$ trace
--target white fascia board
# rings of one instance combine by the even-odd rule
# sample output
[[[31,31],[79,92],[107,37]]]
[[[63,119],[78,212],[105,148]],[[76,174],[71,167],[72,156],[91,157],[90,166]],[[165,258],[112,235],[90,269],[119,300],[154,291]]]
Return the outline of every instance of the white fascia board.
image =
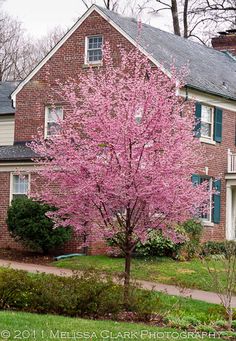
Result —
[[[57,51],[67,40],[80,26],[89,15],[94,11],[95,11],[120,33],[132,44],[139,49],[141,53],[142,53],[159,68],[169,77],[171,77],[171,73],[166,70],[163,67],[156,59],[143,48],[132,38],[119,26],[115,23],[106,15],[95,5],[92,5],[85,13],[72,27],[65,35],[55,46],[41,61],[29,74],[18,86],[11,95],[11,99],[13,100],[13,106],[16,107],[16,95],[33,77],[42,67]]]
[[[178,95],[182,97],[188,97],[186,98],[192,100],[196,101],[210,105],[215,107],[219,107],[223,109],[231,111],[236,112],[236,101],[230,100],[227,99],[216,95],[209,94],[205,92],[201,92],[200,90],[196,90],[189,88],[187,90],[187,94],[186,92],[186,88],[183,88],[178,90]]]
[[[3,172],[14,172],[31,171],[35,169],[36,167],[36,165],[32,162],[0,162],[0,173]]]

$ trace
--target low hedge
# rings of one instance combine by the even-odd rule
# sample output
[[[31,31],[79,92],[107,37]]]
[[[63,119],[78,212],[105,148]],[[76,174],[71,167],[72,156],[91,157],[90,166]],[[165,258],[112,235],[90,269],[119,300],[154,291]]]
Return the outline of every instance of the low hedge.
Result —
[[[124,312],[123,299],[123,288],[115,283],[109,278],[101,278],[95,273],[86,273],[79,275],[75,273],[70,277],[61,277],[45,274],[29,274],[23,271],[5,268],[0,270],[0,309],[8,309],[39,313],[48,313],[76,317],[90,317],[94,318],[107,316],[111,318],[115,317],[120,313]],[[135,314],[137,320],[148,320],[153,312],[156,302],[153,298],[153,293],[144,291],[137,288],[132,287],[129,305],[129,311]]]

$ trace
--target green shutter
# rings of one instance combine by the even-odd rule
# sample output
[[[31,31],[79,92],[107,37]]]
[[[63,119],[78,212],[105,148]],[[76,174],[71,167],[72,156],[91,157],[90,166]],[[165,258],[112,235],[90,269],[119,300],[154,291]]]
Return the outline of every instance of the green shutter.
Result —
[[[218,224],[219,222],[220,224],[220,218],[221,200],[221,193],[220,195],[221,187],[221,180],[216,180],[212,183],[214,184],[213,186],[217,193],[213,194],[213,206],[214,204],[213,211],[213,222]]]
[[[214,140],[217,142],[222,142],[222,109],[216,107],[215,109],[214,118]]]
[[[192,182],[194,185],[195,186],[200,184],[200,176],[195,174],[193,174],[191,178]]]
[[[201,125],[201,115],[202,107],[201,103],[197,102],[195,104],[195,122],[196,122],[194,130],[195,134],[196,137],[200,137],[201,131],[200,133]]]

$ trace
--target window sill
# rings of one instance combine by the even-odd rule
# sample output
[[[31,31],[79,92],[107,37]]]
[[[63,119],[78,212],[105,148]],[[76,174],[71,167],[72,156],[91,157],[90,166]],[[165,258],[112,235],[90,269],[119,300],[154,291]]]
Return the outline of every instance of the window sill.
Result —
[[[202,221],[203,226],[206,227],[214,227],[214,223],[209,221]]]
[[[216,141],[202,137],[200,137],[200,142],[213,145],[216,145]]]
[[[92,67],[93,69],[93,67],[96,68],[103,66],[103,63],[101,62],[99,63],[84,64],[83,63],[82,68],[85,69]]]

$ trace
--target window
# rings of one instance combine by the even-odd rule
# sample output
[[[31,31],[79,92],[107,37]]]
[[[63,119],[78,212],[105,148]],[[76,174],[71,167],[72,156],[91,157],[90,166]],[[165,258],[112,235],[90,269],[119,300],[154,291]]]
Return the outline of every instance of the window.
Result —
[[[196,102],[196,106],[195,115],[196,122],[194,130],[195,136],[200,138],[202,142],[213,144],[220,143],[222,142],[223,111],[221,108],[208,105],[200,103],[201,102]]]
[[[11,188],[10,193],[11,191],[10,201],[18,197],[26,196],[28,195],[29,187],[29,176],[28,174],[20,175],[16,174],[12,174],[11,183]]]
[[[102,59],[102,52],[103,38],[100,34],[99,36],[96,36],[86,37],[86,58],[85,63],[88,64],[93,64],[100,63]]]
[[[135,113],[135,121],[137,124],[141,124],[143,115],[143,110],[142,108],[138,108]]]
[[[203,105],[202,107],[201,118],[201,137],[212,139],[213,139],[213,126],[214,112],[213,107]]]
[[[193,174],[192,177],[192,182],[194,186],[196,186],[206,181],[208,186],[209,191],[213,190],[213,194],[209,196],[211,197],[209,199],[208,209],[203,213],[199,215],[200,214],[196,215],[203,220],[202,221],[207,225],[211,225],[213,223],[219,224],[220,222],[221,210],[221,180],[219,179],[215,179],[211,177],[202,175]]]
[[[212,195],[210,195],[210,198],[207,210],[205,211],[207,212],[202,213],[200,218],[204,221],[202,222],[212,222]],[[200,184],[201,184],[205,181],[207,181],[207,187],[209,191],[212,191],[212,178],[201,176],[200,177]]]
[[[59,133],[60,129],[60,125],[58,121],[62,120],[63,118],[63,110],[61,106],[57,106],[55,107],[46,107],[45,124],[45,137],[49,137],[53,135],[57,135]]]

